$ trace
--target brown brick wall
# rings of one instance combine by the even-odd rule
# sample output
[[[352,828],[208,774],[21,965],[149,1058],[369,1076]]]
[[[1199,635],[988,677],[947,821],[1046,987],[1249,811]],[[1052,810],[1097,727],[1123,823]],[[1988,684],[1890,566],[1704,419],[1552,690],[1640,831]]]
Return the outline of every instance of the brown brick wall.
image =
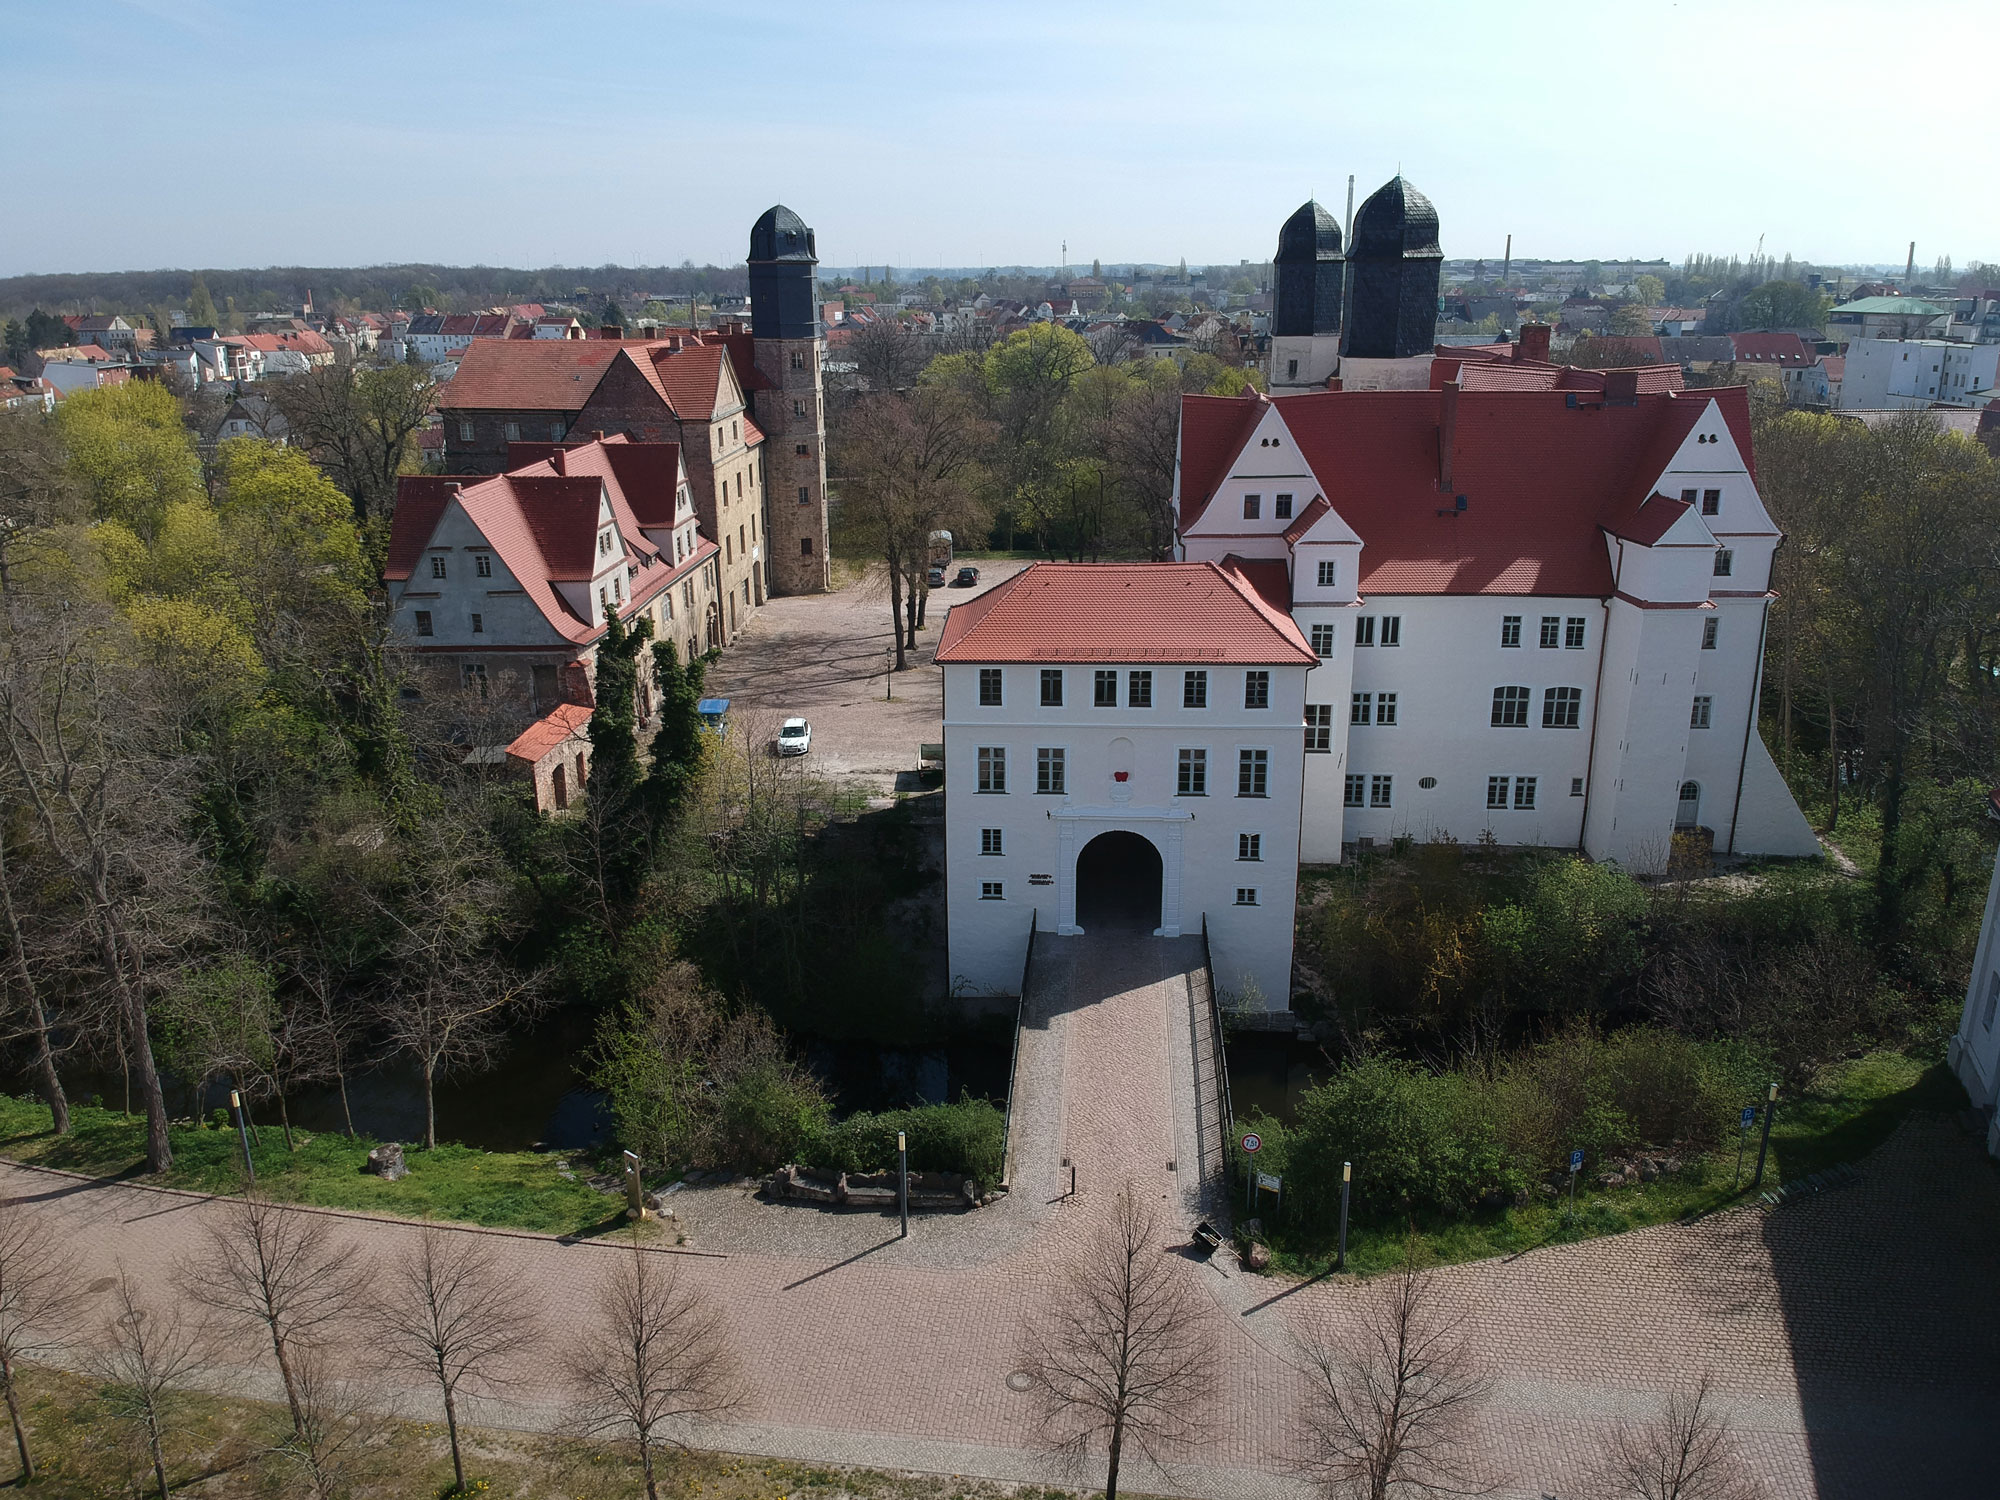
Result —
[[[823,593],[830,585],[827,533],[824,406],[822,371],[824,352],[821,340],[757,340],[754,353],[759,370],[777,386],[754,394],[757,421],[767,435],[766,454],[771,587],[775,593]]]

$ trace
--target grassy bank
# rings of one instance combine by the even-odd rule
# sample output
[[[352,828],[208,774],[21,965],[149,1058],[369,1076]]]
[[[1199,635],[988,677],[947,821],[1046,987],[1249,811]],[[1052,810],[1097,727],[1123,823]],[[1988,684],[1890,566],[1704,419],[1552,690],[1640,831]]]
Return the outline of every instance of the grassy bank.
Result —
[[[714,1500],[979,1500],[1067,1500],[1071,1492],[950,1477],[896,1473],[662,1448],[654,1456],[662,1493]],[[93,1500],[142,1492],[153,1483],[150,1465],[130,1430],[115,1422],[96,1382],[30,1366],[21,1371],[25,1422],[39,1469],[33,1491],[52,1500]],[[275,1494],[308,1493],[300,1475],[272,1452],[290,1427],[282,1406],[189,1393],[173,1398],[166,1443],[168,1481],[174,1493],[212,1500],[263,1500]],[[621,1447],[481,1429],[465,1429],[468,1480],[474,1493],[489,1496],[590,1496],[594,1500],[636,1500],[646,1492],[636,1456]],[[445,1492],[453,1477],[441,1423],[363,1420],[342,1453],[342,1491],[358,1500],[428,1500]]]
[[[1575,1220],[1566,1223],[1567,1197],[1536,1192],[1526,1205],[1478,1211],[1461,1218],[1405,1219],[1371,1213],[1369,1205],[1356,1200],[1349,1238],[1348,1269],[1369,1275],[1399,1266],[1413,1226],[1421,1258],[1441,1264],[1457,1263],[1606,1235],[1715,1212],[1754,1198],[1749,1185],[1759,1142],[1754,1129],[1745,1146],[1741,1184],[1736,1183],[1737,1153],[1733,1147],[1689,1159],[1680,1174],[1609,1191],[1595,1186],[1599,1164],[1588,1160],[1579,1176]],[[1800,1097],[1782,1099],[1772,1132],[1764,1190],[1861,1158],[1883,1142],[1912,1110],[1947,1110],[1963,1105],[1963,1093],[1947,1068],[1899,1053],[1875,1052],[1829,1072],[1818,1086]],[[1319,1228],[1299,1229],[1266,1214],[1275,1269],[1301,1277],[1322,1273],[1332,1264],[1336,1236]]]
[[[482,1151],[446,1144],[433,1151],[406,1148],[408,1175],[392,1183],[363,1171],[373,1140],[293,1130],[297,1150],[288,1150],[281,1130],[266,1123],[251,1146],[259,1184],[271,1196],[288,1201],[411,1217],[431,1217],[560,1234],[588,1233],[618,1219],[619,1201],[561,1173],[566,1159],[556,1154]],[[22,1162],[103,1177],[129,1177],[200,1192],[235,1193],[244,1185],[241,1149],[235,1130],[179,1125],[170,1132],[175,1164],[163,1178],[144,1177],[144,1118],[97,1107],[73,1108],[70,1134],[55,1136],[47,1107],[37,1100],[0,1097],[0,1155]]]

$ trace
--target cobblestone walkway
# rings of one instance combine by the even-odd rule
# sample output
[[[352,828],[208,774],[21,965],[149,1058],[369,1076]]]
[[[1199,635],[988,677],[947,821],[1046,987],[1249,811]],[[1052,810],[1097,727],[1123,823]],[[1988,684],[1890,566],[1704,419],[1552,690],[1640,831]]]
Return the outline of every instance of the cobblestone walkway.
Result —
[[[1709,1369],[1771,1495],[1784,1497],[1990,1494],[1991,1417],[2000,1384],[2000,1180],[1974,1144],[1941,1121],[1918,1120],[1870,1159],[1860,1184],[1769,1213],[1749,1211],[1437,1272],[1496,1379],[1480,1437],[1503,1496],[1575,1495],[1612,1422],[1653,1412],[1662,1391]],[[1028,1400],[1007,1389],[1023,1314],[1054,1293],[1064,1261],[1124,1179],[1161,1204],[1164,1242],[1179,1244],[1199,1203],[1198,1175],[1183,1172],[1195,1135],[1186,971],[1198,943],[1090,938],[1038,944],[1037,1010],[1024,1037],[1019,1104],[1035,1098],[1037,1127],[1017,1143],[1014,1191],[1005,1205],[956,1219],[923,1219],[899,1242],[893,1220],[734,1205],[728,1189],[676,1196],[719,1206],[687,1213],[703,1256],[682,1260],[684,1271],[726,1310],[758,1397],[755,1409],[701,1440],[734,1451],[1026,1480],[1052,1477],[1036,1453]],[[1210,1497],[1297,1496],[1286,1468],[1298,1381],[1289,1357],[1302,1319],[1351,1325],[1365,1291],[1349,1283],[1290,1284],[1241,1275],[1227,1255],[1188,1269],[1209,1292],[1218,1398],[1212,1437],[1169,1474],[1129,1474],[1133,1489]],[[122,1264],[163,1295],[174,1260],[195,1252],[222,1205],[192,1196],[0,1164],[0,1191],[61,1222],[95,1278]],[[508,1233],[502,1239],[556,1338],[580,1326],[617,1246]],[[508,1401],[481,1406],[481,1421],[538,1429],[561,1412],[551,1358],[525,1361]],[[357,1254],[388,1258],[410,1239],[406,1224],[341,1215]],[[1069,1198],[1065,1156],[1077,1165],[1077,1194]]]

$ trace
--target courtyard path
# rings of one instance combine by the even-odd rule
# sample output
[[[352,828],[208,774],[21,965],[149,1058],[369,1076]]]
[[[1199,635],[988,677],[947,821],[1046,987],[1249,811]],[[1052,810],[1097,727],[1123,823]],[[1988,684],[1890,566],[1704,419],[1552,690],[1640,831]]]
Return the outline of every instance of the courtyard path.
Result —
[[[1653,1412],[1662,1392],[1708,1369],[1770,1494],[1787,1497],[1982,1494],[2000,1371],[2000,1179],[1972,1142],[1943,1120],[1915,1119],[1869,1161],[1861,1183],[1772,1212],[1746,1211],[1434,1273],[1496,1378],[1479,1436],[1504,1495],[1577,1494],[1612,1422]],[[757,1454],[1025,1480],[1052,1478],[1035,1448],[1030,1399],[1009,1389],[1023,1316],[1055,1295],[1066,1259],[1125,1180],[1160,1207],[1163,1253],[1176,1253],[1202,1200],[1198,1175],[1181,1170],[1195,1149],[1187,974],[1198,943],[1093,937],[1037,943],[1036,1008],[1024,1033],[1013,1193],[1003,1205],[959,1218],[915,1221],[909,1241],[896,1240],[895,1220],[755,1204],[726,1188],[681,1193],[697,1250],[680,1267],[725,1308],[758,1398],[742,1419],[701,1434],[706,1445]],[[1241,1274],[1227,1255],[1187,1269],[1208,1292],[1218,1388],[1211,1437],[1167,1474],[1129,1473],[1133,1489],[1214,1497],[1299,1495],[1287,1466],[1299,1382],[1290,1360],[1295,1330],[1309,1320],[1351,1327],[1366,1289],[1335,1280],[1299,1286]],[[195,1253],[226,1205],[189,1195],[0,1164],[0,1192],[61,1223],[96,1278],[122,1265],[164,1297],[174,1260]],[[617,1246],[508,1233],[500,1238],[558,1339],[581,1326]],[[561,1413],[554,1359],[524,1360],[506,1402],[481,1403],[477,1420],[540,1429]],[[340,1214],[357,1254],[386,1259],[410,1240],[406,1223]],[[251,1362],[242,1384],[270,1395],[271,1379]],[[1065,1156],[1077,1165],[1077,1195],[1069,1198]]]

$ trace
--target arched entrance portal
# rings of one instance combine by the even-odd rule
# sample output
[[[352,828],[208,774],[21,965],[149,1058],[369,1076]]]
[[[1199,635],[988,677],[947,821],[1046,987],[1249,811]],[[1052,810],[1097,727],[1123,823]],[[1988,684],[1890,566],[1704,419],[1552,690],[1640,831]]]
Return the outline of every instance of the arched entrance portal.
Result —
[[[1136,833],[1116,829],[1096,836],[1078,854],[1076,869],[1076,921],[1086,931],[1108,928],[1135,928],[1150,932],[1161,926],[1163,867],[1161,856],[1152,841]]]

